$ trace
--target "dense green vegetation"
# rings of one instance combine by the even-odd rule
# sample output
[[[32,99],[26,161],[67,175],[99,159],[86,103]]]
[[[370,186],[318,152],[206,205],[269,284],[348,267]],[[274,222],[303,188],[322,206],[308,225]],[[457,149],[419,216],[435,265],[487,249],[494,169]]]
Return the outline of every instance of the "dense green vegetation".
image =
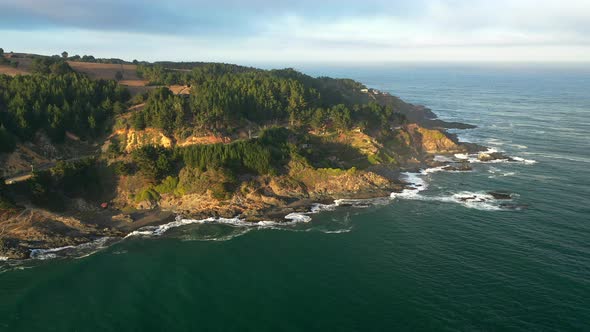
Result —
[[[214,198],[223,199],[229,198],[240,182],[239,177],[246,175],[254,176],[259,175],[275,175],[285,171],[285,166],[293,156],[297,154],[297,148],[292,142],[297,134],[287,129],[278,127],[265,130],[259,138],[227,144],[197,145],[172,149],[152,146],[145,146],[133,152],[132,156],[133,164],[141,175],[151,184],[139,191],[135,197],[135,202],[150,201],[157,201],[161,194],[168,194],[181,195],[192,193],[203,194],[210,191]],[[120,168],[122,164],[116,164],[115,168]]]
[[[145,146],[140,149],[135,150],[132,155],[134,163],[138,168],[140,173],[141,173],[147,178],[151,180],[158,180],[171,173],[173,160],[171,151],[162,147],[150,146]]]
[[[236,173],[267,174],[274,173],[276,170],[288,156],[288,149],[285,149],[285,140],[266,141],[262,138],[245,141],[240,141],[229,144],[195,145],[177,149],[176,154],[185,165],[205,171],[213,169],[224,168],[229,169]]]
[[[146,106],[143,111],[134,113],[132,120],[132,124],[135,129],[143,129],[147,126],[163,129],[166,133],[170,134],[176,128],[180,128],[184,127],[185,113],[185,103],[182,97],[173,95],[168,88],[159,88],[150,93],[146,102]]]
[[[386,127],[393,123],[403,121],[403,116],[390,107],[381,106],[376,103],[368,104],[359,91],[365,86],[352,80],[338,80],[327,78],[313,78],[291,69],[266,71],[232,65],[218,64],[195,64],[190,71],[184,70],[168,69],[160,65],[138,66],[138,73],[155,84],[186,84],[191,86],[192,92],[190,98],[175,96],[164,88],[153,91],[148,98],[144,110],[135,114],[132,120],[133,126],[137,129],[148,127],[160,128],[168,133],[188,127],[194,127],[209,130],[230,132],[234,129],[279,124],[295,127],[309,127],[316,130],[324,130],[328,128],[338,130],[346,130],[354,126],[369,128]]]
[[[49,74],[59,75],[63,75],[74,72],[67,62],[63,59],[52,57],[38,57],[33,59],[31,69],[32,73],[48,75]]]
[[[148,180],[156,182],[172,174],[178,169],[185,167],[196,169],[202,172],[221,169],[225,169],[231,174],[235,175],[248,173],[260,175],[273,174],[286,164],[289,159],[292,148],[287,141],[294,133],[284,128],[272,128],[264,131],[260,138],[226,144],[196,145],[171,149],[148,145],[136,150],[132,154],[132,159],[139,172]]]
[[[58,162],[56,166],[47,171],[35,172],[32,178],[25,182],[21,182],[10,186],[6,186],[4,197],[9,197],[13,194],[17,194],[26,198],[36,205],[45,208],[55,211],[61,211],[65,209],[67,200],[71,198],[97,199],[102,193],[101,179],[99,170],[100,164],[94,159],[87,159],[69,162],[63,161]]]
[[[191,82],[202,82],[211,77],[216,77],[228,74],[235,74],[249,72],[262,72],[262,70],[253,68],[230,64],[213,63],[193,62],[178,63],[172,62],[158,62],[154,64],[138,64],[137,71],[138,76],[148,80],[153,85],[191,84]]]
[[[57,61],[51,63],[41,59],[38,63],[39,70],[46,75],[35,75],[11,77],[0,74],[0,141],[4,151],[9,151],[15,136],[25,141],[31,139],[39,129],[44,129],[55,142],[63,140],[66,130],[86,139],[92,138],[104,132],[104,126],[107,120],[115,113],[125,109],[123,104],[130,98],[127,90],[119,86],[113,81],[94,81],[83,75],[72,73],[60,75],[47,73],[46,68],[60,67],[66,63]]]

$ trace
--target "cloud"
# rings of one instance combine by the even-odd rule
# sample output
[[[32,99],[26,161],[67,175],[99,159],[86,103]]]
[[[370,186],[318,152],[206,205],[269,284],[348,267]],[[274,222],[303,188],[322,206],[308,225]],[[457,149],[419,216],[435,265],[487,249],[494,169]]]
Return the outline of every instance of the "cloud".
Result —
[[[202,1],[179,0],[157,1],[123,0],[30,0],[8,1],[0,0],[0,33],[3,43],[10,42],[10,48],[32,48],[40,44],[50,44],[69,49],[79,49],[81,44],[101,54],[127,53],[139,58],[152,57],[160,53],[167,58],[175,57],[160,50],[175,50],[174,54],[185,52],[195,60],[203,57],[241,61],[257,57],[262,60],[285,59],[339,59],[371,61],[399,60],[520,59],[531,58],[562,61],[579,60],[590,61],[590,3],[586,0],[557,1],[553,0],[471,0],[427,0],[401,1],[301,0],[297,1],[275,0],[234,0]],[[150,53],[138,53],[143,43]],[[89,45],[88,40],[105,43]],[[33,36],[43,36],[43,41]]]

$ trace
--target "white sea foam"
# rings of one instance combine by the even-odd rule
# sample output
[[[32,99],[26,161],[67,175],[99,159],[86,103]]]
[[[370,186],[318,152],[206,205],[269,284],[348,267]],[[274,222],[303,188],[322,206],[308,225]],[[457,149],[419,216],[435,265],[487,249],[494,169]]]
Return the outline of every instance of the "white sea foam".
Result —
[[[330,231],[326,230],[322,231],[323,233],[328,234],[337,234],[348,233],[352,231],[351,227],[346,229],[343,229]]]
[[[535,164],[538,162],[534,160],[525,159],[520,157],[510,157],[514,160],[518,162],[522,163],[526,165],[530,165]]]
[[[505,159],[496,159],[487,161],[483,161],[479,159],[479,155],[487,155],[500,152],[494,148],[488,148],[488,150],[481,152],[477,154],[455,154],[454,157],[459,161],[466,161],[470,163],[492,164],[509,163],[521,163],[527,165],[531,165],[537,163],[535,160],[531,160],[522,158],[517,156],[508,156],[507,154]]]
[[[467,208],[489,211],[498,211],[504,209],[498,204],[499,202],[492,195],[482,192],[475,192],[463,191],[461,192],[453,193],[443,196],[426,196],[422,195],[404,196],[396,196],[404,199],[426,201],[432,201],[448,203],[454,203],[459,204]]]
[[[444,167],[434,168],[423,170],[417,173],[402,173],[403,179],[410,184],[410,187],[405,189],[400,193],[391,193],[391,199],[419,200],[424,201],[434,201],[460,204],[465,207],[479,210],[494,211],[503,210],[498,201],[491,194],[484,192],[476,192],[464,191],[452,193],[448,195],[436,196],[427,196],[420,194],[429,187],[423,176],[437,172],[444,171]],[[500,170],[494,168],[491,172],[496,172]]]
[[[491,167],[487,172],[493,174],[487,177],[491,179],[502,177],[508,177],[513,176],[517,174],[516,172],[505,172],[497,168],[493,167]]]
[[[376,205],[381,205],[389,203],[386,198],[372,198],[370,199],[339,199],[334,201],[334,206],[339,207],[348,207],[361,208],[365,208]]]
[[[477,192],[461,191],[463,192],[455,193],[448,197],[440,197],[439,199],[444,202],[448,201],[460,204],[466,207],[475,209],[482,210],[494,211],[501,210],[501,207],[496,204],[497,202],[492,195],[487,193]]]
[[[285,219],[290,220],[294,222],[302,222],[307,223],[311,221],[311,217],[303,213],[290,213],[284,217]]]
[[[488,176],[488,178],[492,179],[500,177],[508,177],[516,175],[516,172],[505,172],[507,173],[503,173],[496,175],[492,175]]]
[[[468,154],[456,154],[453,156],[457,159],[462,160],[468,160],[470,158]]]
[[[254,229],[250,227],[236,227],[230,233],[225,235],[221,235],[197,234],[190,233],[182,235],[178,237],[181,241],[212,241],[217,242],[228,241],[245,234]]]
[[[322,212],[323,211],[334,211],[337,206],[335,205],[337,204],[324,204],[316,203],[312,205],[310,212],[311,213],[313,214]]]
[[[402,192],[398,193],[397,192],[391,193],[390,198],[393,199],[399,198],[402,199],[413,199],[418,197],[419,193],[427,189],[427,184],[425,180],[420,176],[427,174],[422,172],[418,173],[406,172],[402,174],[403,178],[406,182],[410,184],[410,187],[402,190]]]
[[[176,217],[175,221],[159,226],[147,226],[128,234],[125,238],[134,237],[148,237],[161,236],[168,231],[172,229],[193,224],[222,224],[236,227],[253,228],[271,228],[281,226],[288,226],[300,223],[306,223],[311,221],[311,217],[308,216],[307,213],[292,213],[283,217],[287,220],[291,220],[288,222],[267,221],[249,222],[239,218],[213,218],[213,217],[202,219],[186,219],[181,216]]]
[[[85,257],[105,248],[118,240],[116,238],[104,237],[91,242],[86,243],[75,246],[69,246],[47,249],[31,249],[30,258],[40,260],[51,259],[61,257]]]
[[[448,165],[444,165],[442,166],[425,169],[420,171],[420,174],[425,175],[433,173],[442,172],[447,170],[445,169],[449,166]]]
[[[453,162],[454,160],[448,156],[439,155],[435,155],[433,160],[437,162]]]

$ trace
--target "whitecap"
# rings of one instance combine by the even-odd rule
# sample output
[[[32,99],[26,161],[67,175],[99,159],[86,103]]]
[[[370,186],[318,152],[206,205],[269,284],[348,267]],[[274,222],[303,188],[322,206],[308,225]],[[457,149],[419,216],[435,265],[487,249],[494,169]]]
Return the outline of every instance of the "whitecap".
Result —
[[[505,155],[505,158],[501,159],[497,159],[486,161],[480,160],[480,156],[488,155],[500,152],[500,151],[494,148],[488,148],[488,150],[475,154],[455,154],[454,156],[457,160],[462,162],[466,161],[470,163],[492,164],[509,163],[521,163],[527,165],[531,165],[537,162],[534,160],[530,160],[526,159],[516,156],[511,156]]]
[[[425,169],[420,171],[420,174],[425,175],[429,174],[434,173],[445,171],[448,166],[449,165],[444,165],[442,166]]]
[[[453,162],[454,160],[448,156],[440,155],[435,155],[433,159],[436,162]]]
[[[489,173],[493,174],[487,177],[491,179],[492,179],[500,177],[508,177],[513,176],[517,174],[516,172],[503,172],[503,171],[499,169],[494,167],[490,167],[490,169],[488,169],[488,173]]]
[[[336,209],[337,205],[335,204],[326,204],[314,203],[311,208],[310,213],[314,214],[319,213],[323,211],[333,211]]]
[[[159,226],[147,226],[128,234],[125,238],[134,237],[148,237],[161,236],[168,231],[172,229],[193,224],[220,224],[243,228],[271,228],[283,226],[289,226],[300,223],[307,223],[311,221],[311,217],[307,216],[306,213],[291,213],[283,217],[287,220],[291,220],[288,222],[266,221],[252,222],[246,221],[240,218],[213,218],[213,217],[202,219],[186,219],[181,216],[176,217],[175,221]]]
[[[497,202],[492,195],[487,193],[463,191],[464,192],[455,193],[448,197],[439,197],[442,202],[448,201],[460,204],[466,207],[481,210],[494,211],[501,210],[501,207],[495,204]]]
[[[525,159],[520,157],[511,157],[513,160],[524,164],[526,165],[530,165],[535,164],[538,162],[534,160]]]
[[[403,180],[409,183],[409,187],[403,189],[402,192],[394,192],[390,194],[390,198],[393,199],[399,198],[406,199],[411,199],[417,197],[419,193],[427,189],[427,184],[425,180],[420,177],[428,173],[425,171],[421,171],[420,173],[416,173],[408,172],[402,173]]]
[[[376,205],[380,205],[387,204],[388,200],[385,198],[371,198],[369,199],[339,199],[334,201],[334,206],[339,207],[348,207],[361,208],[365,208]]]
[[[403,179],[411,185],[399,193],[395,192],[390,195],[390,199],[398,199],[445,202],[460,204],[465,207],[481,210],[494,211],[503,210],[496,199],[491,194],[484,192],[477,192],[463,191],[451,194],[447,196],[425,196],[420,193],[428,188],[427,182],[422,177],[429,174],[440,171],[444,171],[444,168],[437,167],[435,168],[423,170],[418,173],[402,173]],[[493,168],[489,170],[492,174],[500,170]],[[505,173],[507,177],[511,173]]]
[[[75,246],[68,246],[46,249],[31,249],[30,256],[31,259],[41,260],[52,259],[60,257],[77,257],[79,258],[91,255],[107,247],[113,243],[118,241],[118,239],[109,237],[103,237],[91,242],[85,243]]]
[[[467,208],[488,211],[498,211],[505,210],[493,196],[484,192],[477,192],[461,191],[463,192],[452,193],[445,196],[426,196],[420,195],[401,197],[405,199],[424,201],[430,201],[459,204]]]
[[[311,221],[311,217],[307,216],[306,214],[300,213],[290,213],[283,218],[289,220],[290,220],[293,222],[302,222],[307,223]]]
[[[327,234],[337,234],[348,233],[352,231],[352,228],[347,228],[349,229],[334,230],[330,231],[326,230],[320,232]]]
[[[236,228],[230,233],[226,235],[215,235],[199,234],[195,234],[191,233],[180,236],[179,239],[184,242],[191,241],[206,241],[217,242],[228,241],[245,234],[254,229],[250,227],[243,227],[241,228]]]
[[[140,237],[161,236],[170,229],[188,225],[193,224],[202,224],[208,222],[212,222],[216,220],[213,218],[201,219],[197,220],[193,219],[184,219],[180,216],[176,216],[175,221],[169,223],[157,226],[147,226],[139,229],[128,234],[125,238],[136,237]]]

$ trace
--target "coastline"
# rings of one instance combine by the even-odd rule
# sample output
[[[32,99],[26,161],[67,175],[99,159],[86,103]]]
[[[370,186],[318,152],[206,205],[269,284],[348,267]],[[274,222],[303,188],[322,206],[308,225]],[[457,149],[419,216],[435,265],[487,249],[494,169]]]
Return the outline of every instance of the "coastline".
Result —
[[[220,223],[229,224],[239,227],[276,227],[311,222],[310,216],[323,210],[332,210],[340,206],[369,206],[377,202],[386,204],[405,194],[423,190],[411,181],[402,180],[403,174],[426,172],[433,169],[459,172],[471,170],[470,163],[477,162],[477,154],[489,148],[473,143],[460,141],[457,134],[449,133],[447,129],[472,129],[476,126],[454,122],[446,122],[437,118],[436,114],[426,107],[407,104],[409,108],[404,110],[404,114],[410,114],[412,118],[426,127],[435,128],[464,152],[465,159],[453,152],[443,151],[438,156],[446,156],[437,160],[437,153],[427,152],[418,159],[403,166],[392,167],[385,165],[376,166],[370,170],[387,179],[390,184],[382,185],[372,185],[353,192],[342,188],[330,194],[322,193],[313,195],[294,197],[282,203],[271,203],[262,208],[247,206],[237,206],[230,202],[226,202],[221,210],[208,207],[191,209],[175,208],[174,201],[166,206],[156,206],[152,209],[138,210],[126,212],[116,209],[110,209],[58,214],[31,208],[24,208],[15,219],[26,219],[21,216],[29,212],[31,226],[34,219],[49,221],[48,225],[55,220],[67,220],[68,229],[44,225],[46,233],[41,236],[42,241],[28,241],[29,237],[25,235],[19,239],[10,239],[0,244],[0,260],[28,259],[43,257],[43,253],[48,253],[47,258],[59,257],[58,253],[65,253],[70,256],[69,252],[81,248],[85,252],[94,247],[101,249],[108,243],[117,242],[132,236],[140,236],[163,235],[168,229],[193,223]],[[388,94],[383,94],[377,99],[387,105],[398,98]],[[499,152],[489,158],[508,159]]]
[[[258,214],[249,216],[220,214],[215,211],[184,212],[157,208],[150,210],[142,210],[126,214],[115,210],[81,213],[73,216],[56,214],[50,216],[55,219],[76,218],[80,224],[79,228],[86,227],[91,228],[82,236],[75,236],[57,229],[51,230],[53,237],[47,236],[45,242],[24,243],[19,246],[0,252],[0,261],[56,258],[63,254],[67,257],[80,248],[83,254],[95,247],[97,251],[104,248],[106,244],[112,244],[132,236],[140,236],[163,235],[168,229],[193,223],[219,223],[230,224],[240,227],[269,227],[284,226],[311,222],[311,215],[326,210],[333,210],[339,207],[348,206],[365,207],[373,205],[377,202],[381,204],[390,202],[394,194],[414,189],[414,184],[399,180],[400,171],[417,171],[421,168],[436,167],[441,167],[440,162],[434,162],[429,165],[422,165],[416,169],[398,170],[394,172],[398,184],[395,189],[367,192],[341,194],[336,196],[313,199],[308,198],[298,199],[284,206],[275,206],[262,210]],[[21,214],[26,212],[33,213],[41,212],[34,209],[25,209]],[[117,223],[111,224],[114,218],[120,219]]]
[[[325,211],[332,211],[340,207],[349,207],[364,208],[376,205],[390,204],[397,199],[429,199],[420,197],[419,193],[427,189],[428,185],[421,177],[438,172],[468,172],[472,170],[469,164],[509,162],[531,165],[534,161],[504,155],[491,148],[481,152],[485,147],[474,144],[481,153],[472,152],[467,154],[441,155],[434,156],[431,161],[412,168],[396,170],[397,180],[402,185],[393,191],[366,192],[334,196],[320,199],[298,199],[285,206],[276,206],[263,210],[257,216],[229,215],[221,215],[212,211],[202,211],[195,213],[186,213],[158,208],[138,211],[127,214],[118,214],[128,217],[114,225],[108,224],[106,216],[112,217],[120,211],[103,211],[100,217],[82,222],[86,225],[93,225],[97,232],[82,240],[72,238],[63,245],[54,245],[60,241],[48,241],[35,247],[22,247],[18,250],[12,250],[7,256],[5,252],[0,253],[0,261],[19,261],[73,257],[81,257],[89,255],[128,238],[161,236],[171,229],[192,224],[221,224],[252,229],[284,227],[310,223],[313,215]],[[511,197],[502,197],[503,193],[462,193],[449,198],[437,198],[441,201],[460,203],[467,206],[487,210],[497,208],[489,202],[496,200],[509,200]],[[497,154],[501,159],[479,160],[483,153]],[[518,210],[520,207],[502,204],[498,206]]]

